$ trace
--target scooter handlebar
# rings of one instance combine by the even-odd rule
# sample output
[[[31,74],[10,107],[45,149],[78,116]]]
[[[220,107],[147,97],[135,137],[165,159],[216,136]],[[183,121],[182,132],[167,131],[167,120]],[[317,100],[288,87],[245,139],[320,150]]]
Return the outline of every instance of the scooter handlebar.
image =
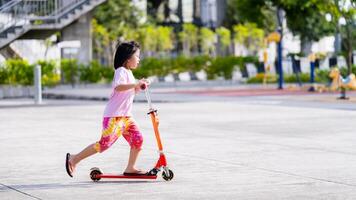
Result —
[[[148,86],[146,85],[145,87],[147,88],[144,89],[147,102],[149,107],[149,111],[154,110],[152,107],[152,105],[150,95]]]
[[[140,87],[141,90],[145,90],[148,86],[145,82],[144,84],[141,84]]]

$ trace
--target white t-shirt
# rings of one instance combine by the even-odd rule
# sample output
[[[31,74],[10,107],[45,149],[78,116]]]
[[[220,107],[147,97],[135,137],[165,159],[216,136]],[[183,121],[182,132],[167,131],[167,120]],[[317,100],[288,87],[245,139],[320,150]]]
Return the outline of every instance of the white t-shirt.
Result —
[[[115,90],[116,87],[121,84],[135,84],[136,82],[131,70],[127,69],[124,67],[120,67],[115,70],[114,78],[112,84],[112,88],[113,90],[111,94],[108,102],[104,111],[104,117],[113,117],[132,116],[132,106],[135,94],[135,88],[124,91],[120,91],[120,92]]]

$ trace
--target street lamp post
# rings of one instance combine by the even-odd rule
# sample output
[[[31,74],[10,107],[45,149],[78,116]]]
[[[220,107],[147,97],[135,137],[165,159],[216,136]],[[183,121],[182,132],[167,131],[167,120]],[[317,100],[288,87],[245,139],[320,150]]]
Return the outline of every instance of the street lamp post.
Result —
[[[310,63],[310,82],[311,86],[308,90],[308,91],[313,92],[315,91],[315,56],[313,52],[312,55],[311,53],[309,57]]]
[[[278,24],[278,30],[277,30],[280,35],[280,39],[277,45],[277,67],[279,76],[278,85],[278,89],[283,89],[283,75],[282,58],[282,47],[283,29],[283,10],[280,8],[279,7],[277,12]]]

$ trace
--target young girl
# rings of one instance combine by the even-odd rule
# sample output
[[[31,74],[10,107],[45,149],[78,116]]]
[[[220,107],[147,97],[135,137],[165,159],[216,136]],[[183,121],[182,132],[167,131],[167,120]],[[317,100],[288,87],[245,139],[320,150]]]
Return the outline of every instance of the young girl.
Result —
[[[114,59],[114,64],[115,72],[112,86],[113,90],[104,112],[102,124],[102,132],[101,139],[97,142],[90,145],[77,154],[72,154],[67,153],[66,158],[66,170],[69,176],[72,177],[77,164],[82,160],[94,154],[107,150],[122,134],[131,147],[127,166],[124,171],[124,175],[145,175],[147,172],[136,169],[135,164],[142,145],[143,139],[136,123],[132,116],[131,110],[135,93],[139,92],[142,85],[148,86],[149,82],[143,78],[136,83],[136,82],[131,70],[136,69],[138,66],[140,59],[140,48],[138,43],[133,41],[121,43],[117,46]]]

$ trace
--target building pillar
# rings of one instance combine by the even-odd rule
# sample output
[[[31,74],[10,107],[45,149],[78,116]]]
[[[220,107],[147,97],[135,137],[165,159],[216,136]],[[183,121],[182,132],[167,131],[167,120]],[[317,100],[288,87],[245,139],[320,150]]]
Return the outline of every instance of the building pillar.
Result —
[[[90,12],[82,16],[76,21],[72,24],[64,28],[61,33],[61,41],[80,41],[80,47],[76,50],[78,51],[65,51],[65,47],[62,48],[61,53],[61,58],[69,58],[67,59],[73,58],[77,59],[79,63],[84,64],[89,64],[92,59],[92,40],[91,25],[92,13]],[[74,55],[69,52],[76,52]]]

